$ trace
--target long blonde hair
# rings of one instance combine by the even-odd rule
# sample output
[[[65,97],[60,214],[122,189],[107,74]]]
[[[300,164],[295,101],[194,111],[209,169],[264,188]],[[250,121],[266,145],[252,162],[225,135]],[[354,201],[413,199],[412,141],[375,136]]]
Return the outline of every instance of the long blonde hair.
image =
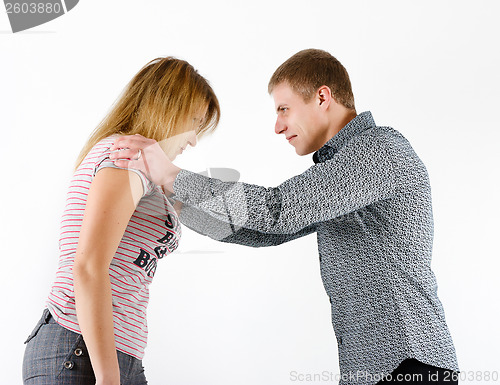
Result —
[[[75,169],[79,166],[92,147],[101,140],[114,134],[130,135],[139,134],[145,137],[161,141],[179,133],[183,126],[199,112],[206,108],[206,114],[197,132],[198,137],[215,129],[220,119],[220,109],[218,100],[207,80],[198,73],[188,62],[171,57],[153,59],[141,69],[128,84],[110,111],[95,129],[78,156]]]

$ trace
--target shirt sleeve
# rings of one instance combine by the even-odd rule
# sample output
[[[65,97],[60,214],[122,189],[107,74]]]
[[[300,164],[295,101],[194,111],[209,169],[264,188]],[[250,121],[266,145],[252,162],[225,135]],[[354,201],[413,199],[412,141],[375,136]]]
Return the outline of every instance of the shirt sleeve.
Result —
[[[220,221],[266,234],[294,234],[312,225],[338,217],[360,209],[378,201],[389,199],[394,196],[396,190],[393,166],[387,144],[380,138],[374,135],[361,135],[354,138],[337,152],[330,160],[313,165],[303,173],[291,178],[274,188],[270,188],[239,182],[225,182],[193,173],[182,169],[175,180],[173,188],[176,199],[193,206]]]
[[[104,168],[124,169],[136,173],[140,177],[143,187],[143,193],[142,197],[149,195],[153,191],[155,184],[149,180],[141,171],[133,169],[117,167],[114,163],[109,157],[110,153],[110,149],[108,147],[99,157],[95,165],[93,170],[92,177],[95,177],[98,171]]]
[[[193,206],[187,205],[183,205],[180,215],[180,220],[183,225],[200,234],[221,242],[237,244],[252,247],[261,247],[276,246],[285,243],[312,233],[316,231],[316,225],[311,225],[292,234],[268,234],[238,226],[215,218],[215,217]]]

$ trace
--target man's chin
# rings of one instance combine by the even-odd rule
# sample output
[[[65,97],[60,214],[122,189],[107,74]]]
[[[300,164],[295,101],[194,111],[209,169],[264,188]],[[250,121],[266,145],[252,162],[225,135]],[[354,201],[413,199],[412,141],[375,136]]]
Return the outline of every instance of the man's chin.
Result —
[[[309,151],[305,149],[303,149],[295,148],[296,154],[300,156],[304,156],[310,154],[315,151]]]

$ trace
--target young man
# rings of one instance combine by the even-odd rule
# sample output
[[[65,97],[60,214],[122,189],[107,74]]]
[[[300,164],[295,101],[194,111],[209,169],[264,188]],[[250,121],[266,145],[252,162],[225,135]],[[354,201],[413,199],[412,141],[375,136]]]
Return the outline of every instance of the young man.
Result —
[[[284,135],[299,155],[313,154],[314,165],[303,173],[284,182],[276,188],[266,188],[250,184],[224,182],[177,168],[166,158],[156,142],[137,136],[120,138],[114,143],[115,155],[117,165],[141,169],[157,184],[174,194],[174,198],[183,203],[181,222],[198,232],[224,242],[231,242],[255,247],[276,245],[313,232],[317,233],[322,280],[331,302],[332,320],[338,343],[341,378],[340,384],[410,383],[427,384],[457,384],[453,374],[458,368],[454,346],[445,321],[443,308],[437,296],[436,279],[430,267],[433,235],[433,223],[429,180],[425,167],[405,138],[393,128],[376,126],[370,112],[356,113],[349,77],[341,63],[328,53],[320,50],[308,49],[295,54],[278,68],[269,82],[269,91],[273,96],[277,113],[275,132]]]

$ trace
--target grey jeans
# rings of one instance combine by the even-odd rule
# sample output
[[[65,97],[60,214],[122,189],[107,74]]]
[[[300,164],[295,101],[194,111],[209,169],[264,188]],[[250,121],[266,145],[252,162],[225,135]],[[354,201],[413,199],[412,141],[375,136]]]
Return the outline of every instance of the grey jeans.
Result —
[[[95,385],[95,378],[85,343],[81,335],[70,331],[56,323],[49,311],[45,309],[40,320],[25,342],[26,346],[23,363],[23,384],[28,385]],[[121,385],[147,385],[142,361],[124,353],[117,351],[120,370]]]

